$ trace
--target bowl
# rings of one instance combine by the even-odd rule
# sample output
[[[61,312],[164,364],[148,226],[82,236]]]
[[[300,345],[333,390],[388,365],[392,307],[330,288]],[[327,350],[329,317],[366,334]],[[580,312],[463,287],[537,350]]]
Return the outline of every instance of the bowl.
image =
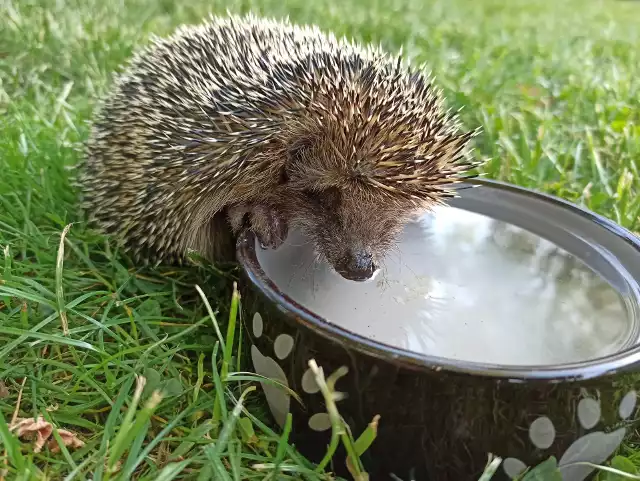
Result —
[[[480,179],[458,186],[458,197],[433,213],[424,214],[406,227],[397,250],[374,280],[363,284],[344,280],[324,265],[305,262],[313,257],[311,245],[293,231],[284,247],[274,251],[261,250],[250,230],[238,236],[237,257],[244,270],[241,285],[243,317],[251,343],[251,356],[255,372],[281,382],[297,393],[300,401],[272,383],[261,384],[274,420],[282,426],[289,412],[293,416],[290,439],[307,458],[318,463],[325,454],[332,430],[323,400],[308,365],[313,358],[327,375],[346,365],[348,372],[335,387],[346,395],[336,406],[356,437],[379,415],[378,438],[361,458],[371,479],[458,481],[479,479],[490,452],[504,459],[494,479],[511,479],[553,455],[565,481],[580,481],[590,476],[595,468],[583,462],[598,464],[608,460],[630,432],[636,417],[636,374],[640,361],[640,239],[614,223],[567,201],[507,184]],[[339,475],[347,475],[341,451],[333,468]]]

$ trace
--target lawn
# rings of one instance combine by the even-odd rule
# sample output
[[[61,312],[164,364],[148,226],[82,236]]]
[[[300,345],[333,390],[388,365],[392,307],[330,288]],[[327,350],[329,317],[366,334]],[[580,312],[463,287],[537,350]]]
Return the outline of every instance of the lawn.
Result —
[[[378,42],[391,51],[402,47],[406,57],[429,65],[453,107],[465,107],[461,115],[467,127],[484,127],[476,145],[488,176],[552,193],[590,208],[637,233],[640,229],[640,57],[639,1],[454,0],[243,0],[225,2],[156,0],[4,0],[0,2],[0,255],[0,459],[0,479],[86,479],[103,480],[150,479],[265,479],[327,479],[293,451],[272,425],[257,391],[247,393],[241,421],[233,410],[244,391],[256,383],[232,379],[247,368],[240,329],[225,353],[217,343],[215,324],[225,333],[231,305],[234,270],[205,267],[135,271],[108,244],[76,222],[63,236],[64,227],[79,220],[75,194],[69,180],[79,156],[93,107],[110,82],[111,74],[150,33],[167,34],[180,23],[197,22],[211,11],[256,12],[311,23],[364,42]],[[57,428],[51,439],[77,434],[84,446],[37,451],[8,434],[7,425],[15,417],[39,416]],[[622,449],[633,460],[640,458],[630,443]],[[150,394],[161,387],[162,399]],[[145,386],[135,377],[144,374]]]

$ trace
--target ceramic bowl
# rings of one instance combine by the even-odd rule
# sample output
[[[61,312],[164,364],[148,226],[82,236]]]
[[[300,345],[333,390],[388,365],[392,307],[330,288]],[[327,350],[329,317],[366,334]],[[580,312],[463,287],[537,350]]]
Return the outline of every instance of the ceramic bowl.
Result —
[[[413,480],[456,481],[477,480],[485,467],[489,452],[504,459],[495,479],[512,479],[525,469],[555,455],[565,481],[585,480],[594,469],[579,462],[601,463],[609,459],[629,433],[636,416],[636,372],[640,363],[640,345],[637,332],[622,350],[600,358],[557,365],[529,366],[492,364],[432,356],[388,345],[335,325],[286,296],[266,274],[259,261],[260,253],[252,232],[245,232],[238,238],[237,255],[243,268],[242,295],[243,317],[250,338],[253,367],[259,373],[280,381],[299,394],[302,404],[282,390],[266,383],[262,386],[275,421],[282,425],[288,413],[292,413],[293,425],[290,439],[304,455],[316,463],[324,456],[331,433],[323,399],[307,368],[311,358],[328,374],[345,365],[350,371],[335,387],[348,396],[337,404],[341,414],[357,436],[377,414],[380,418],[377,439],[362,458],[371,480]],[[640,241],[636,236],[608,220],[565,201],[511,185],[479,179],[459,188],[459,197],[451,201],[450,206],[477,213],[521,227],[557,245],[586,263],[627,300],[630,316],[637,316],[640,296]],[[340,475],[348,475],[340,452],[332,469]]]

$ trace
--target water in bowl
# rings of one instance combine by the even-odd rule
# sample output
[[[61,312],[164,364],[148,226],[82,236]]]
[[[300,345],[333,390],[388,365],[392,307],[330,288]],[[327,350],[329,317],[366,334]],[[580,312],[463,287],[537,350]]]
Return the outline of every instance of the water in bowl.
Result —
[[[355,333],[392,346],[445,358],[505,365],[545,365],[576,362],[611,354],[625,347],[630,341],[633,325],[622,297],[603,279],[580,260],[546,240],[518,227],[475,213],[451,207],[441,207],[406,227],[396,251],[387,258],[384,266],[372,282],[362,283],[347,281],[334,272],[325,262],[316,262],[312,245],[298,232],[292,232],[285,245],[275,251],[258,250],[258,258],[265,272],[280,289],[300,304],[331,322]]]

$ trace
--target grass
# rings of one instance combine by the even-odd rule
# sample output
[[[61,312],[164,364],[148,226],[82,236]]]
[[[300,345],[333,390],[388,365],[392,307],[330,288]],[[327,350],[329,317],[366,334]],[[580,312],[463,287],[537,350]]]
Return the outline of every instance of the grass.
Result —
[[[232,299],[233,269],[192,268],[134,271],[100,238],[76,223],[62,236],[64,228],[78,220],[74,193],[69,184],[69,170],[77,160],[95,100],[109,84],[111,74],[151,32],[165,34],[182,22],[197,22],[210,11],[252,11],[319,24],[322,28],[395,50],[403,46],[406,57],[429,63],[453,107],[464,107],[463,120],[470,127],[482,124],[484,132],[477,142],[477,154],[487,160],[484,170],[489,176],[555,194],[585,206],[636,232],[640,231],[640,74],[639,3],[626,1],[462,0],[313,0],[209,1],[135,0],[107,2],[95,0],[0,0],[0,255],[0,432],[0,457],[8,461],[5,479],[89,479],[98,480],[169,479],[328,479],[289,447],[286,438],[272,428],[260,397],[249,389],[257,378],[241,374],[246,368],[240,328],[228,347],[212,326],[225,333]],[[82,448],[35,452],[20,445],[6,427],[15,413],[24,418],[40,415],[57,428],[52,435],[60,442],[63,428],[78,434],[85,443]],[[621,452],[637,464],[640,454],[631,443]]]

